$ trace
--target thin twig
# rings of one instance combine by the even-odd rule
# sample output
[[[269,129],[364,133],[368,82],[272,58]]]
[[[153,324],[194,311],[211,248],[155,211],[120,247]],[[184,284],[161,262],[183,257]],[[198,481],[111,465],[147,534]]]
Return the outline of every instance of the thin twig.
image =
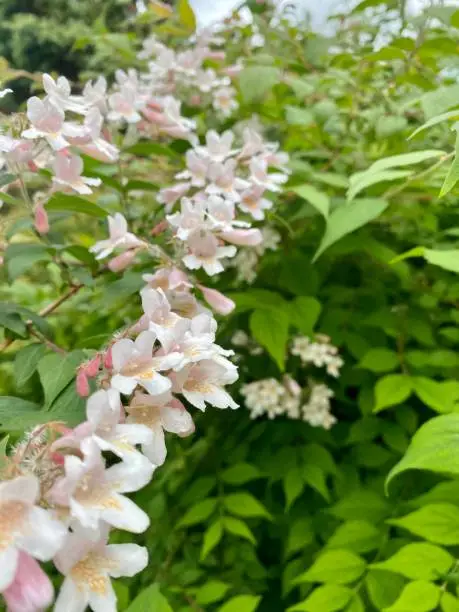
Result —
[[[38,333],[32,329],[29,330],[30,335],[35,337],[49,348],[56,353],[64,355],[68,354],[67,353],[67,351],[46,338]]]

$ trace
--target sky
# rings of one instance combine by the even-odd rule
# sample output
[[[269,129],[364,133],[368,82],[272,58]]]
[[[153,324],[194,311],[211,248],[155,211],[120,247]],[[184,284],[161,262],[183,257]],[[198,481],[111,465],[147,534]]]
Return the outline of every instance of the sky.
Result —
[[[213,21],[218,20],[223,18],[239,5],[243,4],[243,0],[189,0],[197,16],[199,23],[204,26]],[[312,19],[313,26],[318,29],[325,24],[328,16],[348,6],[352,6],[358,3],[358,0],[294,0],[296,4],[309,11]],[[425,6],[431,5],[431,0],[408,0],[408,8],[410,13],[416,13]],[[459,0],[446,0],[444,4],[459,6]],[[281,4],[287,0],[277,0],[277,4]],[[438,4],[442,4],[442,0],[437,0]]]

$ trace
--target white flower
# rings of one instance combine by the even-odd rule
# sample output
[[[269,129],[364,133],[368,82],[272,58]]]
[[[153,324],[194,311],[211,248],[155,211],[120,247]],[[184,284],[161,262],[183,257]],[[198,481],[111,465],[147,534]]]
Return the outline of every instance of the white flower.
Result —
[[[234,175],[238,163],[233,159],[228,159],[224,162],[220,163],[212,163],[209,167],[208,176],[210,183],[206,189],[207,193],[221,195],[236,202],[240,200],[240,192],[246,189],[250,186],[249,182]]]
[[[192,185],[196,187],[201,187],[206,184],[207,174],[209,166],[209,160],[198,154],[193,149],[189,149],[186,154],[187,170],[177,174],[175,178],[180,179],[190,180]]]
[[[344,362],[338,355],[338,349],[334,346],[330,344],[330,339],[326,336],[317,335],[315,342],[311,342],[308,337],[298,337],[294,338],[290,354],[299,356],[303,363],[311,363],[318,367],[326,367],[327,373],[335,377],[339,377],[339,370]]]
[[[71,89],[69,81],[63,76],[59,76],[56,81],[48,74],[44,73],[43,76],[43,86],[45,91],[48,95],[48,98],[53,104],[55,106],[63,111],[68,110],[78,113],[85,114],[85,108],[77,98],[71,96]]]
[[[266,144],[258,131],[250,127],[245,127],[243,131],[243,139],[244,143],[238,157],[242,158],[253,157],[258,154],[265,151]]]
[[[60,572],[66,576],[55,604],[54,612],[84,612],[88,605],[95,612],[117,612],[117,599],[111,583],[110,577],[133,576],[147,567],[148,555],[146,548],[133,544],[106,545],[106,536],[95,542],[90,539],[86,539],[82,533],[76,532],[69,535],[63,548],[55,559],[55,563]]]
[[[220,260],[227,257],[233,257],[237,251],[235,246],[219,246],[218,240],[212,233],[201,230],[197,230],[188,237],[187,244],[190,252],[186,255],[182,259],[187,268],[192,269],[198,269],[203,268],[207,274],[211,276],[222,272],[224,268]]]
[[[168,363],[168,357],[153,357],[152,351],[156,338],[155,334],[149,330],[140,333],[135,342],[129,339],[121,339],[112,346],[112,355],[114,375],[111,380],[111,387],[127,395],[132,393],[138,384],[145,388],[149,394],[156,395],[162,393],[170,389],[171,383],[169,379],[159,374],[158,369],[168,369],[177,362],[173,356],[172,364]]]
[[[314,427],[322,427],[328,430],[338,421],[330,412],[331,407],[330,400],[333,396],[333,391],[323,384],[322,384],[312,386],[311,394],[308,403],[302,406],[301,408],[303,420],[307,422]]]
[[[108,215],[109,235],[109,239],[100,241],[93,245],[90,249],[91,252],[97,254],[96,259],[100,260],[108,256],[117,248],[125,250],[141,246],[144,244],[133,234],[127,231],[127,221],[121,213],[117,213],[113,217]]]
[[[15,577],[19,556],[19,551],[23,551],[41,561],[49,561],[61,546],[67,531],[61,523],[53,518],[47,510],[36,505],[39,495],[39,481],[34,475],[28,475],[5,481],[0,483],[0,592],[10,585]]]
[[[182,437],[189,435],[194,431],[194,424],[191,416],[186,410],[181,402],[175,398],[168,392],[153,397],[137,391],[127,410],[128,414],[127,423],[134,427],[147,427],[151,433],[151,439],[146,443],[142,443],[142,451],[154,465],[163,465],[167,453],[165,441],[164,431],[175,433]]]
[[[234,133],[230,130],[225,131],[224,133],[220,135],[214,130],[209,130],[206,135],[206,146],[197,146],[196,150],[199,155],[212,161],[220,163],[224,161],[236,152],[231,148],[234,140]]]
[[[139,104],[138,91],[128,82],[126,82],[119,91],[114,93],[109,96],[108,100],[110,108],[107,117],[110,121],[118,121],[123,120],[129,123],[137,123],[141,120],[141,116],[138,111]]]
[[[171,211],[175,203],[179,200],[189,191],[190,187],[190,183],[186,182],[181,182],[172,186],[161,189],[157,197],[157,201],[162,204],[164,204],[167,212]]]
[[[248,213],[256,220],[262,220],[266,217],[264,211],[272,208],[273,204],[270,200],[262,197],[265,190],[263,186],[252,186],[241,193],[241,199],[239,203],[239,208],[243,211]]]
[[[279,415],[283,414],[284,410],[282,406],[282,401],[287,392],[283,385],[273,378],[268,378],[243,385],[240,393],[244,396],[246,407],[250,410],[251,418],[257,418],[266,414],[270,420]]]
[[[234,111],[238,109],[239,105],[235,99],[236,91],[233,87],[222,87],[213,92],[213,106],[215,110],[219,112],[225,117],[230,116]]]
[[[187,198],[183,198],[181,202],[181,211],[167,216],[167,220],[172,227],[176,228],[176,236],[181,240],[186,241],[193,232],[205,226],[205,216],[206,208],[203,202],[191,200]]]
[[[288,178],[285,174],[279,173],[273,173],[269,174],[267,171],[267,162],[261,158],[253,158],[250,162],[249,166],[251,174],[250,177],[250,181],[256,185],[257,185],[271,191],[277,192],[281,191],[280,185],[286,182]]]
[[[92,193],[91,186],[98,186],[102,183],[100,178],[91,178],[80,175],[83,169],[83,161],[79,156],[73,155],[69,155],[65,153],[58,153],[53,164],[53,169],[54,173],[53,180],[54,190],[65,191],[72,190],[83,195],[87,195]]]
[[[107,102],[106,98],[107,88],[107,83],[104,76],[99,76],[95,82],[89,81],[85,84],[82,95],[85,104],[89,107],[94,107],[98,108],[100,112],[105,114],[107,111]]]
[[[69,507],[70,516],[84,528],[94,531],[98,531],[104,522],[114,527],[137,533],[145,531],[149,525],[148,515],[123,494],[139,490],[145,486],[151,479],[154,468],[146,458],[139,454],[141,460],[118,463],[107,469],[98,446],[92,438],[87,438],[81,444],[83,459],[73,455],[65,456],[65,475],[56,482],[50,492],[50,497],[56,504]]]
[[[145,288],[141,291],[142,305],[143,309],[149,324],[149,329],[154,332],[157,338],[165,351],[169,351],[179,340],[183,335],[189,326],[189,321],[172,312],[170,304],[162,289]]]
[[[29,139],[45,138],[53,149],[57,151],[67,147],[69,144],[64,137],[62,133],[65,115],[61,109],[53,105],[51,101],[47,99],[43,101],[36,97],[32,97],[27,102],[27,115],[32,126],[28,129],[22,132],[23,137]]]
[[[209,360],[205,360],[185,367],[185,368],[174,375],[174,389],[183,394],[186,399],[194,406],[204,411],[207,403],[218,408],[225,408],[229,407],[233,409],[239,408],[238,406],[227,392],[223,388],[224,385],[234,383],[238,377],[236,366],[227,362],[230,365],[226,367],[220,363]]]

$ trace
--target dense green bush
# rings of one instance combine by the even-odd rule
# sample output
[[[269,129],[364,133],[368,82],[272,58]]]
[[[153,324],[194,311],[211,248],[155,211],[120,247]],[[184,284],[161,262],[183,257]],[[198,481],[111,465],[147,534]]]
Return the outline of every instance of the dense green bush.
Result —
[[[201,135],[211,128],[240,130],[240,122],[258,122],[266,136],[290,154],[290,179],[268,214],[269,227],[281,237],[276,250],[267,250],[255,265],[257,277],[245,283],[250,254],[220,276],[215,286],[232,297],[237,309],[221,322],[219,342],[227,348],[234,339],[241,377],[232,390],[242,405],[236,412],[211,410],[196,417],[196,432],[190,439],[168,439],[168,459],[135,501],[150,515],[152,527],[137,540],[149,549],[150,565],[139,577],[118,585],[119,610],[147,610],[246,612],[307,611],[453,612],[458,609],[459,517],[459,389],[458,322],[459,222],[457,209],[459,153],[453,148],[459,110],[459,90],[455,70],[459,30],[459,13],[445,8],[427,11],[412,23],[399,25],[397,13],[388,32],[381,36],[381,25],[388,17],[386,2],[364,2],[340,23],[335,36],[328,38],[289,26],[268,28],[269,12],[257,15],[256,24],[267,40],[256,52],[250,46],[251,26],[230,35],[226,46],[228,64],[243,56],[245,65],[237,80],[239,111],[223,121],[209,109],[186,105],[186,113],[197,120]],[[60,256],[37,258],[8,246],[6,258],[4,297],[36,313],[61,294],[69,276],[85,288],[53,313],[54,343],[68,351],[98,349],[116,329],[139,317],[141,307],[133,297],[151,264],[141,261],[119,278],[113,274],[98,276],[86,250],[102,232],[96,220],[74,215],[49,234],[50,248],[70,242],[86,252],[62,268]],[[111,213],[127,207],[134,229],[154,226],[164,213],[156,198],[157,188],[172,184],[175,173],[183,168],[183,140],[167,149],[151,148],[146,159],[133,161],[127,152],[92,201]],[[332,388],[331,411],[337,421],[329,430],[283,416],[250,418],[245,385],[270,377],[290,391],[297,380],[306,403],[313,384],[325,381]],[[6,350],[2,355],[2,392],[41,404],[43,376],[37,361],[21,376],[26,347],[4,309]],[[290,350],[297,336],[326,335],[344,362],[338,378],[323,377],[323,369],[305,366]],[[1,428],[15,439],[23,426],[19,418],[11,418],[11,396],[0,402]],[[82,410],[71,381],[58,398],[56,410]],[[157,35],[180,47],[180,26],[167,23],[153,29]],[[25,241],[27,221],[18,221],[5,232],[5,240]],[[130,192],[123,181],[128,175],[134,182]],[[238,342],[242,329],[249,341]],[[95,176],[108,169],[92,167]],[[145,189],[141,198],[135,197],[135,189]]]

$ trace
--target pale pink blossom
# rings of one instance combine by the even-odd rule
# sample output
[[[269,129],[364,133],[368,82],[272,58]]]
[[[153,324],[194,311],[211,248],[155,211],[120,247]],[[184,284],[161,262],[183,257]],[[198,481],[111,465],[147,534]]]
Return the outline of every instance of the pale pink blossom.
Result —
[[[27,115],[31,124],[31,127],[22,132],[22,136],[27,139],[32,139],[44,138],[54,150],[58,151],[67,147],[69,144],[62,134],[65,116],[63,111],[54,105],[50,100],[46,99],[43,101],[36,97],[32,97],[27,102]]]
[[[189,324],[187,319],[182,318],[171,310],[171,306],[165,294],[162,289],[153,289],[148,287],[141,290],[142,305],[145,315],[145,320],[148,322],[149,328],[156,336],[165,351],[169,351],[186,330]]]
[[[236,202],[240,201],[240,192],[245,190],[251,185],[248,181],[237,176],[236,175],[237,161],[234,159],[228,159],[224,162],[220,163],[212,163],[209,168],[208,177],[210,183],[205,190],[210,194],[214,194],[221,195]]]
[[[84,612],[88,606],[95,612],[117,612],[117,598],[112,586],[110,578],[129,577],[141,572],[147,566],[148,560],[147,549],[135,544],[129,544],[107,545],[107,538],[105,534],[97,541],[84,537],[84,533],[76,532],[69,535],[63,548],[55,558],[55,563],[60,572],[65,575],[65,579],[55,603],[54,612]]]
[[[39,481],[34,475],[27,475],[0,482],[0,568],[0,592],[12,584],[17,572],[20,550],[41,561],[49,561],[61,546],[67,530],[60,522],[53,518],[47,510],[36,505],[39,497]]]
[[[164,433],[165,431],[177,434],[182,437],[189,435],[194,432],[194,424],[191,416],[180,401],[174,398],[169,391],[155,397],[137,392],[127,409],[128,415],[126,420],[129,425],[136,427],[147,427],[151,433],[151,439],[146,443],[142,443],[142,451],[153,464],[158,466],[164,463],[167,453]]]
[[[181,205],[181,211],[167,216],[168,223],[176,230],[176,237],[183,241],[186,241],[192,233],[200,228],[205,227],[205,216],[206,208],[204,203],[191,200],[187,198],[182,198]]]
[[[3,592],[3,596],[7,605],[8,612],[38,612],[47,608],[51,605],[54,594],[54,590],[51,581],[35,559],[29,555],[21,551],[19,555],[16,573],[13,581],[7,589]]]
[[[112,357],[114,374],[111,380],[111,387],[126,395],[130,395],[139,384],[151,395],[157,395],[170,389],[171,384],[168,378],[160,374],[158,370],[166,370],[175,365],[177,357],[158,356],[153,358],[153,346],[156,340],[155,334],[150,331],[142,331],[135,341],[128,339],[121,339],[112,346]]]
[[[107,83],[104,76],[99,76],[95,82],[89,81],[85,84],[82,95],[85,105],[91,108],[94,107],[98,108],[101,113],[105,114],[107,111]]]
[[[279,173],[268,173],[267,167],[267,163],[264,159],[258,158],[253,158],[250,162],[249,166],[251,174],[250,177],[250,181],[254,184],[265,189],[276,192],[281,191],[281,185],[285,183],[288,178],[285,174]]]
[[[133,250],[129,250],[124,252],[110,260],[108,264],[108,268],[113,272],[119,272],[124,270],[128,267],[134,262],[136,256],[136,252],[133,248]]]
[[[223,294],[217,290],[206,287],[202,285],[198,285],[203,294],[203,296],[207,303],[218,313],[223,315],[227,315],[234,310],[235,306],[234,301],[227,297]]]
[[[48,74],[44,73],[42,78],[43,82],[43,86],[48,98],[53,104],[55,106],[63,111],[69,110],[78,113],[84,114],[85,110],[78,98],[71,95],[71,89],[69,81],[63,76],[59,76],[56,81]]]
[[[238,109],[239,105],[235,98],[236,94],[236,90],[232,87],[223,87],[213,92],[213,106],[216,111],[221,113],[222,117],[228,117],[233,114],[234,111]]]
[[[227,392],[222,388],[227,384],[231,384],[235,382],[238,376],[236,366],[226,367],[214,361],[209,360],[205,360],[187,366],[182,370],[176,373],[174,379],[174,390],[182,394],[192,405],[201,410],[205,410],[206,403],[218,408],[229,408],[236,409],[238,406]]]
[[[34,151],[33,153],[34,143],[25,140],[12,138],[6,135],[0,135],[0,167],[3,157],[8,164],[28,164],[34,159]]]
[[[201,157],[210,159],[211,161],[221,163],[236,152],[232,148],[234,138],[234,133],[230,130],[225,131],[220,135],[214,130],[209,130],[206,135],[206,146],[197,146],[196,151]]]
[[[234,229],[222,231],[219,235],[222,239],[233,244],[240,246],[256,246],[261,243],[263,238],[260,230],[255,228],[249,229]]]
[[[161,189],[157,197],[157,201],[162,204],[164,204],[167,212],[171,211],[175,203],[179,200],[189,191],[190,187],[190,182],[180,182],[172,186]]]
[[[273,205],[271,201],[263,197],[265,189],[263,186],[253,185],[241,193],[241,198],[238,205],[241,210],[251,215],[256,220],[263,220],[265,217],[265,210],[271,209]]]
[[[137,90],[128,83],[126,83],[120,90],[110,95],[108,99],[110,110],[107,116],[108,120],[113,121],[118,121],[123,120],[130,124],[138,123],[141,119],[140,113],[138,112],[139,108]]]
[[[186,267],[193,270],[203,268],[207,274],[211,276],[222,272],[224,268],[220,260],[226,258],[233,257],[236,253],[236,247],[232,246],[220,246],[217,238],[211,232],[207,232],[200,229],[190,235],[187,242],[189,253],[183,257],[183,261]]]
[[[53,180],[53,186],[54,190],[63,191],[74,191],[82,195],[88,195],[92,193],[91,187],[95,187],[101,185],[101,179],[82,176],[83,164],[81,157],[74,155],[67,155],[66,153],[56,154],[56,158],[53,164],[53,169],[54,173]]]
[[[146,458],[134,461],[121,462],[112,466],[107,469],[99,447],[94,439],[86,438],[81,443],[82,459],[74,455],[66,455],[64,464],[65,474],[53,486],[49,494],[50,499],[57,504],[69,508],[70,517],[84,528],[97,532],[106,523],[114,527],[136,533],[141,533],[147,529],[150,521],[147,514],[123,494],[140,490],[150,481],[154,468]]]
[[[186,152],[186,156],[187,170],[177,174],[175,178],[189,180],[192,186],[198,187],[202,187],[206,184],[208,168],[209,168],[209,159],[205,158],[192,149]]]
[[[90,251],[97,254],[95,258],[99,260],[108,256],[116,249],[128,250],[134,248],[143,246],[143,242],[140,240],[133,234],[128,231],[127,221],[121,213],[116,213],[113,217],[108,215],[109,239],[103,240],[96,243],[90,248]]]

